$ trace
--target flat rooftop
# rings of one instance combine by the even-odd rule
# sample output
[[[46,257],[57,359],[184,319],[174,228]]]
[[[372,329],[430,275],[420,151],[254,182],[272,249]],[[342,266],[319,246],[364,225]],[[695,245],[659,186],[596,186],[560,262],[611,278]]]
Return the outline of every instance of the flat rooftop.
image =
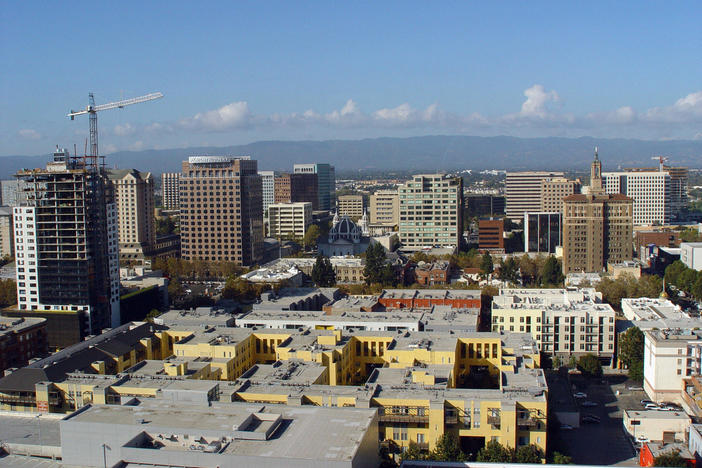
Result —
[[[136,406],[97,405],[69,417],[64,424],[77,424],[86,423],[103,425],[102,431],[112,430],[131,431],[135,436],[143,432],[156,439],[160,434],[172,442],[159,450],[188,450],[192,440],[226,437],[227,442],[218,453],[230,455],[336,461],[351,461],[377,415],[376,409],[318,407],[311,406],[297,407],[283,405],[267,405],[240,403],[215,404],[211,406],[187,405],[154,400],[142,402]],[[185,433],[189,436],[187,440],[178,441]]]

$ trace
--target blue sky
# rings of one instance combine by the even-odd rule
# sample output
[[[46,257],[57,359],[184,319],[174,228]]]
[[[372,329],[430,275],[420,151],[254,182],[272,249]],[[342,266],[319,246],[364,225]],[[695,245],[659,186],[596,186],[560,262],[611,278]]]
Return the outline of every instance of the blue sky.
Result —
[[[702,139],[702,2],[290,2],[0,2],[0,155],[49,153],[55,144],[82,147],[89,127],[85,115],[71,122],[64,114],[87,105],[87,92],[94,91],[98,104],[161,90],[165,99],[99,114],[101,153],[132,149],[238,144],[271,139],[336,139],[433,134],[620,137],[650,139]]]

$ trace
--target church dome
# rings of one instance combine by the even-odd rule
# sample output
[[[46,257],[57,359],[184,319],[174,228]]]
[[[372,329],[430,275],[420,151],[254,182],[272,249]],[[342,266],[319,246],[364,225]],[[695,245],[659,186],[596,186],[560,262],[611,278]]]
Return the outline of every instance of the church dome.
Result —
[[[344,215],[329,231],[329,244],[338,240],[347,240],[356,243],[360,242],[361,234],[361,230],[348,216]]]

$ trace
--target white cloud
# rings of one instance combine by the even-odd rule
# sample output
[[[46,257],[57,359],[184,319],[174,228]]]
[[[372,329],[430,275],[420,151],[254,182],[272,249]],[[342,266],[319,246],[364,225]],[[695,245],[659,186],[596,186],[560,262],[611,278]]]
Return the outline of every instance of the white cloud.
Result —
[[[130,150],[135,151],[139,151],[143,149],[144,149],[144,145],[143,141],[139,140],[130,145],[129,148]]]
[[[209,131],[220,131],[238,128],[244,128],[250,126],[252,116],[249,110],[247,101],[239,101],[228,104],[217,109],[197,114],[191,118],[181,120],[180,124],[185,127]]]
[[[331,130],[357,135],[367,131],[388,129],[407,130],[413,129],[417,132],[441,131],[481,135],[548,136],[609,136],[642,137],[652,139],[665,137],[684,138],[701,138],[697,123],[702,121],[702,91],[691,93],[679,99],[669,106],[639,110],[627,105],[611,110],[605,110],[577,116],[560,108],[561,97],[556,90],[548,90],[539,84],[534,84],[523,91],[525,98],[517,112],[491,117],[475,112],[461,114],[446,112],[435,102],[425,108],[415,108],[408,102],[392,107],[383,107],[365,112],[354,99],[347,99],[341,107],[327,112],[309,109],[302,112],[263,114],[254,113],[246,101],[236,101],[215,109],[203,111],[175,122],[156,122],[146,125],[122,124],[114,128],[114,135],[128,137],[138,142],[127,141],[122,147],[133,149],[138,145],[146,147],[155,135],[176,134],[186,137],[200,133],[256,132],[274,137],[281,135],[310,139],[332,136]]]
[[[101,149],[101,152],[105,154],[113,153],[119,150],[118,149],[114,144],[106,144],[108,145],[104,145]]]
[[[527,99],[522,105],[520,113],[521,116],[543,118],[547,117],[547,104],[551,102],[557,102],[561,100],[557,92],[553,90],[547,92],[542,85],[536,84],[524,91],[524,95]]]
[[[19,137],[29,140],[38,140],[42,138],[42,136],[40,133],[33,129],[20,129],[17,133]]]
[[[129,123],[126,123],[122,125],[116,125],[113,130],[113,133],[118,136],[128,136],[133,134],[137,130],[136,129],[133,125]]]
[[[688,122],[691,121],[702,122],[702,91],[697,91],[677,100],[672,106],[662,107],[655,107],[647,110],[642,118],[648,122],[657,123]]]

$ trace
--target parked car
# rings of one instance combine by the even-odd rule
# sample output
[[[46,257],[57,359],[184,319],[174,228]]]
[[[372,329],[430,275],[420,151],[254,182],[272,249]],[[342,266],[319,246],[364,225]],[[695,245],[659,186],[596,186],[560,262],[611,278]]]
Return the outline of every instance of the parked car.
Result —
[[[645,399],[643,399],[640,401],[641,405],[646,406],[648,404],[655,404],[655,402],[651,400]]]
[[[574,429],[573,426],[566,424],[562,424],[560,427],[561,430],[572,430]]]
[[[661,406],[669,408],[671,408],[676,411],[682,411],[683,408],[678,404],[671,402],[663,402],[662,401]]]
[[[576,398],[587,398],[587,394],[583,392],[577,392],[572,395]]]
[[[660,406],[655,403],[649,403],[645,405],[645,409],[650,410],[656,410],[660,409]]]
[[[626,388],[630,391],[642,391],[644,390],[643,387],[635,386],[629,386]]]
[[[586,415],[581,418],[582,423],[594,424],[598,424],[602,421],[600,419],[594,416],[590,415]]]
[[[580,404],[584,407],[594,407],[598,406],[598,403],[592,401],[587,400],[585,401],[584,401]]]

